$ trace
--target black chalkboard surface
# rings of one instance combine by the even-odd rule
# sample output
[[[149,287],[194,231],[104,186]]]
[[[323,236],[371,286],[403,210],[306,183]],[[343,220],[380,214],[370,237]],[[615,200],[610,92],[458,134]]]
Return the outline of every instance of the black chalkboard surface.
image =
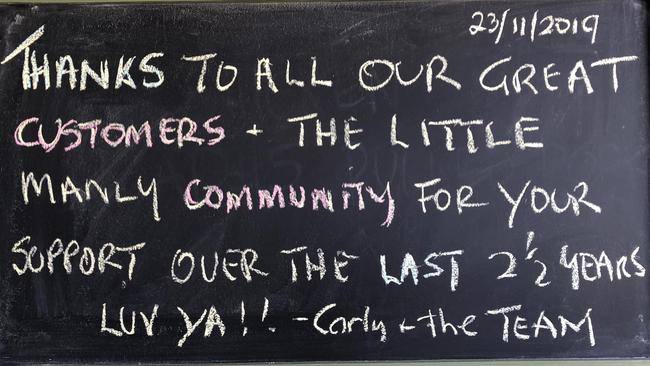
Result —
[[[217,361],[648,357],[650,287],[646,274],[649,263],[647,9],[643,1],[593,1],[497,1],[235,4],[79,5],[2,6],[0,68],[0,357],[1,361]]]

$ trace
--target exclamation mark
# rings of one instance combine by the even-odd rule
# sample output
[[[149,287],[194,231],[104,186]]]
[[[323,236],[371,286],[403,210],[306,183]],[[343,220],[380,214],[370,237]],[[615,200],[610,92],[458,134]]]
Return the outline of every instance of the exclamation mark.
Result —
[[[245,316],[245,305],[243,300],[241,303],[241,321],[242,325],[244,324]],[[247,327],[245,326],[244,325],[242,335],[245,336],[246,336],[247,332]]]
[[[262,318],[261,319],[263,323],[268,313],[268,308],[269,302],[267,298],[265,296],[264,301],[264,305],[262,314]],[[273,327],[269,327],[268,330],[272,332],[275,332],[277,328]]]

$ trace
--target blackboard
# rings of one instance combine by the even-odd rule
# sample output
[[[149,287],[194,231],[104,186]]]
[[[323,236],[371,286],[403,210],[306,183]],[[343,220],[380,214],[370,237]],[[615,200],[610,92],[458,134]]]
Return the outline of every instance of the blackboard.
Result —
[[[642,1],[481,1],[241,4],[13,5],[1,6],[0,99],[0,360],[5,361],[279,361],[516,358],[575,358],[646,357],[650,354],[648,326],[650,286],[645,273],[649,265],[647,7]]]

